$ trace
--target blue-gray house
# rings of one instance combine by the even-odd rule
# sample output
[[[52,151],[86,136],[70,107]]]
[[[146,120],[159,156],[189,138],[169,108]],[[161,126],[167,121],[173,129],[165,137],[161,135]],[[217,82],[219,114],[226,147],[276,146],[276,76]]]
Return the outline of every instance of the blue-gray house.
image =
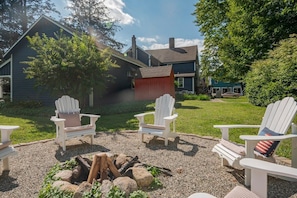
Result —
[[[151,67],[158,66],[166,66],[171,65],[173,69],[175,81],[177,82],[177,92],[182,92],[197,93],[200,85],[199,72],[198,47],[196,46],[179,47],[175,47],[175,42],[174,38],[169,38],[169,48],[165,49],[144,50],[140,48],[140,47],[136,45],[136,39],[133,34],[132,41],[132,46],[125,52],[127,55],[136,59]]]
[[[227,82],[217,81],[211,78],[209,78],[209,84],[211,95],[214,97],[220,97],[220,95],[225,93],[228,92],[232,92],[240,94],[238,95],[243,95],[243,87],[241,83],[235,83]]]
[[[4,55],[3,59],[0,63],[0,100],[2,97],[4,91],[9,93],[10,100],[14,102],[27,101],[38,101],[45,105],[54,105],[54,101],[58,96],[53,96],[47,91],[41,88],[35,87],[34,79],[26,79],[23,69],[28,66],[21,62],[28,60],[28,56],[34,56],[36,55],[35,51],[28,47],[28,41],[26,36],[34,36],[38,31],[39,35],[44,33],[49,37],[53,37],[54,33],[58,33],[62,29],[64,34],[71,36],[73,35],[73,31],[47,16],[41,16],[19,39]],[[147,65],[130,57],[125,56],[121,53],[117,51],[112,51],[112,58],[121,67],[112,69],[111,73],[115,78],[114,83],[107,85],[106,91],[103,93],[96,93],[96,91],[88,97],[88,102],[90,106],[96,106],[105,101],[111,102],[110,98],[113,98],[115,103],[117,99],[122,101],[126,99],[128,100],[134,98],[133,87],[134,80],[131,76],[131,73],[135,72],[138,68],[147,67]],[[3,82],[9,82],[9,90],[5,90],[2,88]]]

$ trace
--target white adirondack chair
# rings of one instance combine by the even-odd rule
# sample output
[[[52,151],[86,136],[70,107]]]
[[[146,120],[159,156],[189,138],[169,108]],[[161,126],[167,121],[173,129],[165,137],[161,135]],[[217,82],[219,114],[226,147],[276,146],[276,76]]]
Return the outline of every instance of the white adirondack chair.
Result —
[[[295,168],[285,166],[256,159],[250,158],[247,158],[240,160],[240,164],[245,168],[251,170],[251,191],[241,186],[237,186],[227,194],[224,198],[267,198],[267,181],[268,175],[274,175],[282,177],[287,177],[292,178],[296,180],[297,178],[297,169]],[[187,198],[216,198],[216,197],[207,193],[194,193]]]
[[[56,111],[55,110],[56,115],[52,116],[50,120],[54,122],[56,126],[56,142],[61,145],[64,151],[66,151],[66,140],[78,137],[85,136],[89,136],[91,139],[91,144],[93,144],[94,135],[96,134],[96,121],[101,116],[90,114],[81,114],[79,106],[79,101],[66,95],[62,96],[62,97],[55,101]],[[89,117],[90,121],[89,125],[81,125],[81,118],[84,116]]]
[[[0,125],[1,135],[0,152],[0,160],[3,160],[3,170],[9,170],[9,161],[8,157],[16,154],[16,151],[12,145],[11,146],[10,136],[13,131],[14,130],[19,128],[19,126],[12,126]]]
[[[139,128],[138,132],[141,134],[142,142],[144,141],[144,134],[148,134],[165,138],[165,146],[169,145],[168,144],[168,138],[174,138],[178,136],[175,132],[175,120],[178,116],[179,115],[175,113],[173,114],[174,109],[175,99],[171,96],[168,94],[164,94],[164,95],[156,99],[155,104],[155,112],[150,112],[134,115],[139,121]],[[154,117],[154,122],[153,124],[149,124],[145,123],[145,116],[153,113]],[[173,131],[171,131],[171,123],[173,123]]]
[[[294,118],[297,110],[297,104],[293,97],[286,97],[286,98],[271,104],[267,106],[261,125],[214,125],[215,128],[220,128],[222,135],[222,139],[219,143],[215,145],[212,151],[218,153],[222,160],[222,165],[229,165],[237,169],[243,169],[239,162],[243,158],[256,158],[262,159],[266,161],[275,162],[274,156],[276,147],[272,155],[267,157],[262,155],[254,150],[258,142],[263,141],[279,141],[290,138],[295,142],[297,137],[296,132],[295,125],[292,124]],[[228,141],[229,137],[229,129],[234,128],[255,128],[255,127],[259,128],[259,134],[265,127],[281,135],[279,136],[246,135],[242,135],[239,137],[245,141],[245,147],[240,146],[232,143]],[[250,186],[250,171],[245,168],[245,185]],[[292,134],[286,134],[288,130],[291,125],[292,125]],[[296,159],[293,160],[292,166],[297,167]],[[294,147],[292,147],[292,152],[296,152]]]

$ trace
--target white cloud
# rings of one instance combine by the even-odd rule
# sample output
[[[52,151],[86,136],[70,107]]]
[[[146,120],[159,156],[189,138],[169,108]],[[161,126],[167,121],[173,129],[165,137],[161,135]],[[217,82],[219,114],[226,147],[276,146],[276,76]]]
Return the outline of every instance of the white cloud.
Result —
[[[109,9],[110,17],[118,21],[119,21],[120,25],[126,25],[135,23],[135,19],[130,15],[129,14],[124,12],[123,10],[125,6],[125,3],[121,0],[105,0],[104,2],[105,6]]]
[[[204,48],[204,44],[203,46],[204,40],[198,39],[191,39],[175,38],[175,47],[183,47],[197,45],[198,47],[198,53],[201,54],[201,52]],[[158,43],[156,40],[156,42],[150,45],[145,45],[144,43],[141,47],[145,50],[154,49],[162,49],[170,47],[168,43],[164,44]],[[145,40],[144,38],[143,40]]]
[[[158,38],[158,36],[155,37],[157,38],[149,38],[143,37],[139,37],[136,39],[143,43],[156,43]]]

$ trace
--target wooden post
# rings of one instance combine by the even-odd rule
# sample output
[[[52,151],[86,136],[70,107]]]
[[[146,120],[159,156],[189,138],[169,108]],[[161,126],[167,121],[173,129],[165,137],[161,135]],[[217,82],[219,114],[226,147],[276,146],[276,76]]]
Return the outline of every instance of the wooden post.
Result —
[[[116,178],[121,176],[121,174],[120,173],[112,162],[112,161],[108,156],[107,161],[107,163],[110,170],[114,176]]]
[[[100,159],[100,182],[101,182],[106,179],[107,179],[107,174],[108,176],[107,171],[108,166],[107,163],[107,156],[104,152],[104,154],[98,154],[98,156]]]
[[[91,167],[88,178],[87,182],[91,184],[92,184],[94,178],[95,179],[96,179],[98,174],[98,172],[100,168],[100,157],[98,155],[94,155],[93,158],[92,166]]]

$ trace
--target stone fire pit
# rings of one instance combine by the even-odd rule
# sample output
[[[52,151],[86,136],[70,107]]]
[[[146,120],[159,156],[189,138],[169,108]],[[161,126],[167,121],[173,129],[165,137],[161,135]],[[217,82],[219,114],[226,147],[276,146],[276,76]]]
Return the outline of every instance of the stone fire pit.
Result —
[[[139,189],[145,189],[149,187],[154,180],[154,176],[148,170],[149,165],[140,162],[137,156],[133,157],[123,154],[101,153],[93,155],[93,159],[87,158],[80,156],[75,157],[75,161],[79,164],[70,170],[62,170],[56,173],[53,177],[55,181],[52,186],[58,188],[62,191],[66,191],[74,193],[75,198],[83,197],[83,194],[91,190],[95,182],[101,182],[100,190],[103,196],[101,197],[106,197],[111,189],[115,186],[125,193],[127,197],[133,192]],[[167,175],[171,176],[171,170],[164,168],[160,168],[161,171]]]

